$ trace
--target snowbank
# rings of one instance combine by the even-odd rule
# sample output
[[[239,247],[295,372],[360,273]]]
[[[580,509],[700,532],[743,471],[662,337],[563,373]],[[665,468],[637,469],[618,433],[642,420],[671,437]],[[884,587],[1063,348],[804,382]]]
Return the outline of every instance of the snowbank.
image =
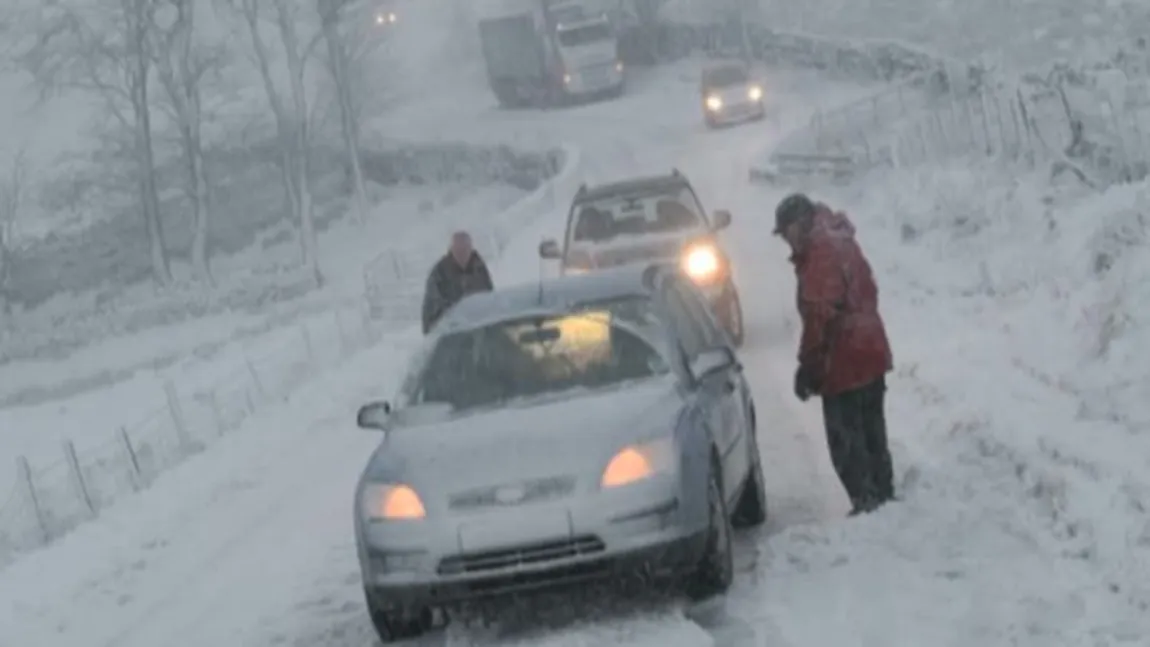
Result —
[[[1051,187],[1042,177],[1014,177],[998,167],[957,165],[869,176],[861,185],[820,196],[848,209],[859,227],[861,241],[879,275],[883,310],[894,345],[896,372],[891,376],[888,417],[904,501],[868,517],[816,528],[791,528],[773,543],[772,588],[787,593],[767,594],[767,605],[788,610],[772,614],[795,644],[823,644],[836,638],[854,644],[918,645],[1003,644],[1028,645],[1145,644],[1150,637],[1150,411],[1145,398],[1150,371],[1144,360],[1150,347],[1150,259],[1144,252],[1150,232],[1150,183],[1115,188],[1092,195],[1075,186]],[[892,626],[886,611],[875,618],[826,622],[863,598],[909,621]],[[825,590],[841,591],[836,600],[811,599]]]

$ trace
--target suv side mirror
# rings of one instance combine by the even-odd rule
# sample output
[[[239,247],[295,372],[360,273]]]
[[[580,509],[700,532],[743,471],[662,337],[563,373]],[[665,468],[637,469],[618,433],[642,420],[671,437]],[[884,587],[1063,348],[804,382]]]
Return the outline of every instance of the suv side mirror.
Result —
[[[357,414],[357,426],[362,429],[386,431],[390,428],[390,416],[392,412],[391,405],[385,401],[379,401],[366,404],[361,407]]]
[[[560,259],[562,255],[561,250],[557,242],[553,239],[545,239],[539,244],[538,252],[541,259],[554,260]]]
[[[713,229],[716,231],[724,229],[730,226],[732,222],[732,214],[727,210],[716,210],[713,215]]]

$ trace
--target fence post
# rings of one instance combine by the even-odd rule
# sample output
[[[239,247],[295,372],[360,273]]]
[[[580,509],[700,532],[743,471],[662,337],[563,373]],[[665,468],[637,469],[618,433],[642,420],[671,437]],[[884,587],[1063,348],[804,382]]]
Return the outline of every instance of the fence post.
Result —
[[[987,105],[987,98],[985,92],[980,89],[979,96],[981,111],[981,119],[985,137],[986,149],[986,155],[989,156],[993,155],[994,151],[990,130],[989,111]]]
[[[301,335],[305,348],[309,365],[314,367],[316,364],[316,360],[312,340],[308,329],[306,323],[300,323],[300,329]]]
[[[262,400],[267,398],[267,394],[252,361],[250,355],[245,355],[244,361],[249,375],[259,394]]]
[[[351,349],[347,340],[343,324],[341,310],[337,309],[334,313],[334,319],[339,341],[341,356],[346,357],[351,354]]]
[[[71,440],[65,439],[63,442],[63,449],[68,467],[72,483],[78,497],[84,504],[87,509],[90,516],[94,517],[96,514],[96,508],[87,487],[78,459],[74,445]]]
[[[121,426],[119,429],[119,436],[123,450],[129,466],[129,477],[134,491],[139,491],[142,486],[142,475],[138,459],[128,433],[125,427]]]
[[[225,432],[225,424],[220,405],[217,390],[213,388],[209,392],[209,403],[212,411],[213,421],[216,427],[217,435],[222,436]]]
[[[392,262],[394,278],[397,280],[403,278],[403,272],[400,261],[400,258],[398,254],[395,250],[391,250],[390,254]]]
[[[1000,152],[1004,157],[1007,153],[1007,137],[1005,129],[1005,121],[1002,114],[1001,104],[999,100],[999,95],[996,93],[989,98],[993,104],[995,112],[995,119],[998,129],[1000,141]]]
[[[164,382],[164,388],[168,409],[174,425],[178,441],[180,448],[186,450],[190,445],[190,440],[178,394],[174,384],[170,379]]]
[[[32,471],[26,457],[20,456],[16,458],[17,465],[18,479],[24,486],[35,515],[37,526],[40,532],[41,544],[47,544],[51,539],[51,535],[44,512],[35,487]]]

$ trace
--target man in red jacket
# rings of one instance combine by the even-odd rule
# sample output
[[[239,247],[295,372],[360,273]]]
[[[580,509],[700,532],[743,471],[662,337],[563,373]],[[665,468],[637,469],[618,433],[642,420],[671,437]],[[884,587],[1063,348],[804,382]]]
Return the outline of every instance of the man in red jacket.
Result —
[[[855,229],[846,216],[799,193],[781,200],[777,208],[775,234],[784,238],[791,247],[797,282],[797,306],[803,325],[794,386],[796,396],[805,402],[812,394],[821,396],[828,443],[833,464],[853,504],[852,515],[873,510],[894,497],[892,465],[888,445],[884,412],[885,374],[892,369],[892,354],[878,307],[878,291],[872,270],[855,238]]]

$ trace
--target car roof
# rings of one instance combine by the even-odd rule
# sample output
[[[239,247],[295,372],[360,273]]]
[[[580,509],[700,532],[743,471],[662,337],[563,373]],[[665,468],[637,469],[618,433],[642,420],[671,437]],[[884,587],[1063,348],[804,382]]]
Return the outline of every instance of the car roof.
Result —
[[[725,60],[708,65],[704,70],[704,75],[731,69],[745,70],[749,70],[749,66],[746,62],[738,60]]]
[[[609,24],[609,20],[604,14],[596,14],[562,21],[556,24],[556,29],[562,31],[578,29],[583,27],[600,25],[605,24]]]
[[[676,170],[668,174],[637,177],[625,180],[593,186],[587,186],[581,187],[574,200],[575,204],[616,196],[639,193],[657,192],[691,187],[689,181],[680,173]]]
[[[464,298],[447,312],[435,329],[440,332],[452,332],[474,329],[502,321],[530,316],[534,314],[552,314],[566,312],[573,306],[584,303],[650,295],[653,289],[654,264],[634,264],[582,274],[546,279],[539,282],[519,284],[489,292],[474,293]]]

